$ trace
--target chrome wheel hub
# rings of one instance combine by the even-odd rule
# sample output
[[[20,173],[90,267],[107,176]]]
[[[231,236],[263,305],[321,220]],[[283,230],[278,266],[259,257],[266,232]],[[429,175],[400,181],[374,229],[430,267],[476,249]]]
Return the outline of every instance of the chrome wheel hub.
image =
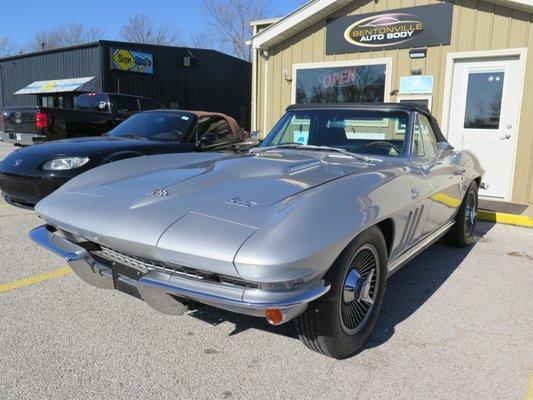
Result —
[[[377,285],[379,278],[379,259],[376,249],[370,245],[363,245],[354,255],[350,263],[350,268],[344,280],[342,295],[342,300],[340,306],[340,319],[343,330],[348,334],[354,334],[362,328],[370,316],[375,301],[377,297]]]
[[[469,193],[465,207],[465,220],[466,232],[469,236],[471,234],[474,228],[476,220],[477,214],[477,207],[475,195],[473,193]]]
[[[370,295],[371,285],[372,280],[376,269],[372,269],[365,279],[355,270],[351,270],[347,276],[344,284],[343,293],[343,299],[346,304],[352,301],[363,301],[369,304],[373,304],[373,300]]]

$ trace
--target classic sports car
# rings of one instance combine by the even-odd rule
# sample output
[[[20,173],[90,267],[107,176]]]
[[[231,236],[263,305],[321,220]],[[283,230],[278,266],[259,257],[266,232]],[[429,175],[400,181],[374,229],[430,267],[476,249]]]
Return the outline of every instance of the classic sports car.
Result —
[[[298,335],[309,348],[333,357],[344,358],[356,352],[369,336],[377,320],[385,292],[386,278],[444,234],[456,245],[467,245],[473,242],[477,208],[477,192],[483,172],[474,156],[468,151],[456,152],[446,141],[426,107],[403,104],[356,104],[348,105],[292,105],[260,146],[246,154],[187,154],[180,157],[161,155],[127,160],[96,168],[74,179],[36,205],[37,212],[48,224],[31,231],[31,239],[65,259],[82,280],[101,288],[115,288],[143,299],[155,309],[167,313],[182,314],[186,309],[202,303],[243,314],[266,318],[270,324],[279,325],[294,319]]]
[[[257,140],[249,139],[250,143],[246,142],[248,134],[242,130],[234,119],[223,114],[199,111],[152,110],[136,114],[103,136],[95,137],[76,138],[44,143],[16,150],[7,156],[0,164],[0,191],[6,201],[13,205],[25,208],[32,208],[37,202],[51,193],[72,178],[94,167],[111,162],[128,158],[157,154],[239,149],[247,150],[257,144]]]

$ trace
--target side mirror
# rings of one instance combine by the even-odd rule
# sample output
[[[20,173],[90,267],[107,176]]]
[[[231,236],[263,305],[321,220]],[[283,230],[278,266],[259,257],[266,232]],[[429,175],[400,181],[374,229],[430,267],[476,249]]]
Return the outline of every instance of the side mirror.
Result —
[[[450,156],[453,152],[453,148],[449,143],[445,142],[438,142],[434,147],[435,158],[440,158]]]
[[[206,132],[202,134],[199,139],[200,144],[207,145],[214,144],[217,140],[217,135],[214,133],[210,132]]]
[[[244,152],[250,150],[250,149],[255,147],[260,144],[260,142],[257,138],[251,137],[250,137],[234,144],[233,145],[233,150],[239,152]]]

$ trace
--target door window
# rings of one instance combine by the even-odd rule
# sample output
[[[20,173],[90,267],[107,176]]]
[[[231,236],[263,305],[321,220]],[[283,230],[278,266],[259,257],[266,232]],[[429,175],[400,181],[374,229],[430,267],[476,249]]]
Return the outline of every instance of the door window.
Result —
[[[205,133],[214,133],[217,138],[216,142],[208,144],[209,146],[214,145],[218,145],[232,142],[234,141],[233,132],[230,125],[224,118],[218,117],[203,117],[198,120],[198,139]]]
[[[435,146],[437,141],[430,123],[427,117],[419,114],[416,119],[414,129],[413,154],[416,156],[426,158],[431,158],[435,157]]]
[[[306,68],[297,70],[296,77],[296,103],[342,103],[365,102],[384,102],[386,75],[386,64],[379,64],[377,65],[346,66],[340,67]]]
[[[504,77],[504,71],[500,72],[473,72],[469,73],[468,78],[464,123],[464,129],[499,129]]]
[[[150,99],[140,98],[142,99],[139,99],[141,110],[151,110],[160,109],[164,108],[163,105],[158,102],[154,100]]]
[[[128,96],[115,96],[115,108],[116,112],[123,114],[131,114],[135,113],[139,111],[139,106],[137,98]]]

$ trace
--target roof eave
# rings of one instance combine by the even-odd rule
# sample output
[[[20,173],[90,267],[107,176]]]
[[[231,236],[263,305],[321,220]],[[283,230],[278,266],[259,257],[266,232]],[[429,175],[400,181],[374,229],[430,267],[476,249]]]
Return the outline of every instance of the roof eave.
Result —
[[[251,41],[254,49],[261,49],[266,50],[278,44],[311,25],[329,16],[354,0],[311,0],[291,13],[275,22],[271,25],[254,36]],[[533,12],[533,0],[487,0],[487,1],[507,7],[527,12]]]
[[[283,41],[292,35],[302,30],[316,22],[340,9],[353,0],[311,0],[294,11],[273,24],[252,38],[252,44],[253,48],[258,49],[267,49]]]

